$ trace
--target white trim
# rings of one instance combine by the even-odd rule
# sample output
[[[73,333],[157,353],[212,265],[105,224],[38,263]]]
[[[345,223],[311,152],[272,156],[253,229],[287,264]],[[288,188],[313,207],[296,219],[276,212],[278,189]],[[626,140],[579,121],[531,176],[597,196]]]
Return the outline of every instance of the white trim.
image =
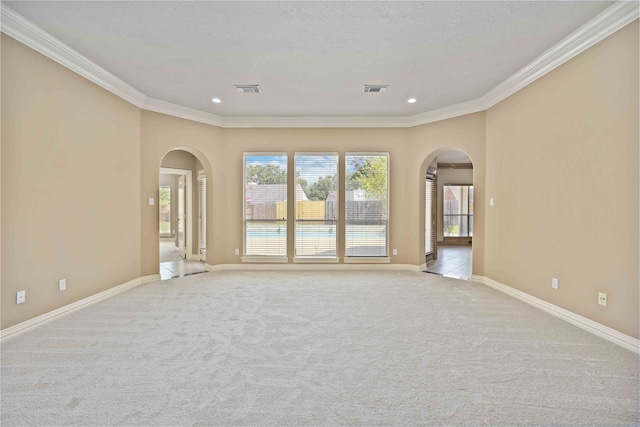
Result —
[[[140,106],[142,109],[168,115],[210,125],[221,127],[225,127],[225,118],[214,114],[205,112],[164,101],[152,98],[146,98],[144,104]]]
[[[288,263],[288,257],[284,256],[242,256],[241,259],[242,263],[265,263],[269,264],[274,263]]]
[[[110,92],[138,107],[142,107],[147,96],[75,50],[38,27],[2,3],[0,7],[1,21],[1,31],[22,43]]]
[[[79,310],[110,298],[114,296],[144,284],[160,280],[160,274],[143,276],[93,295],[26,321],[0,331],[0,343],[26,332]]]
[[[638,18],[640,4],[636,1],[623,1],[615,3],[574,32],[541,55],[532,62],[485,94],[481,99],[486,110],[573,58]]]
[[[484,276],[473,275],[472,280],[476,282],[481,283],[517,299],[568,322],[584,330],[620,346],[636,353],[640,353],[640,341],[637,339],[622,333],[616,330],[562,308],[526,293]]]
[[[391,262],[391,257],[364,257],[366,256],[360,257],[355,256],[351,257],[345,256],[343,259],[343,263],[348,264],[387,264]]]
[[[311,264],[324,264],[339,263],[339,258],[335,257],[315,257],[311,256],[307,257],[303,256],[293,257],[293,263],[297,263],[304,264],[304,263]]]
[[[489,108],[482,98],[477,99],[461,103],[418,114],[408,117],[408,122],[406,127],[413,127],[449,119],[483,111]]]
[[[417,126],[486,110],[584,51],[638,18],[639,6],[638,1],[618,1],[541,55],[531,63],[492,89],[480,98],[407,117],[249,117],[225,117],[156,99],[150,98],[30,22],[4,4],[0,4],[1,10],[1,31],[44,55],[140,108],[185,119],[225,128],[379,128],[387,127],[404,128]]]
[[[319,117],[308,116],[304,117],[290,117],[284,116],[282,117],[224,117],[221,127],[228,128],[385,128],[389,127],[396,128],[400,128],[411,127],[410,117],[379,116]]]
[[[420,272],[417,266],[409,264],[387,264],[371,263],[367,264],[363,263],[353,264],[329,263],[314,263],[308,264],[300,263],[260,264],[256,263],[254,264],[221,264],[215,265],[205,264],[205,268],[209,271],[213,272],[222,271],[254,271],[258,270],[271,271],[307,271],[311,270],[334,271],[370,271],[375,270]]]

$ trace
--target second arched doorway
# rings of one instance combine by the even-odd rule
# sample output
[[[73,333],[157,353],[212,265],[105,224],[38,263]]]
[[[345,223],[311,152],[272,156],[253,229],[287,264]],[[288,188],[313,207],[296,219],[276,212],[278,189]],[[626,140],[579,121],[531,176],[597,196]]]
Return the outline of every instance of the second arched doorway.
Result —
[[[468,280],[472,277],[472,268],[473,220],[474,208],[473,163],[465,152],[455,149],[442,149],[429,156],[424,176],[425,186],[424,222],[425,226],[425,260],[427,272]]]
[[[199,273],[207,271],[205,267],[206,257],[206,189],[207,175],[204,167],[198,158],[186,150],[176,149],[168,152],[161,161],[159,173],[159,269],[161,280]]]

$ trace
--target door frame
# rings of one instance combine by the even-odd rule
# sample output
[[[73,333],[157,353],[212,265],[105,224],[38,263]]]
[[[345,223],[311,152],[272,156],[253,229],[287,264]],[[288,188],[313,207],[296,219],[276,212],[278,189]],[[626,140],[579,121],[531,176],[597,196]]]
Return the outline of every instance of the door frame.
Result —
[[[192,177],[192,170],[160,167],[160,174],[180,175],[185,176],[186,186],[186,196],[185,209],[186,225],[185,230],[186,236],[185,240],[186,244],[186,253],[185,260],[194,259],[192,239],[193,239],[192,218],[193,220],[193,192],[192,188],[193,184]],[[199,254],[196,258],[199,259]]]

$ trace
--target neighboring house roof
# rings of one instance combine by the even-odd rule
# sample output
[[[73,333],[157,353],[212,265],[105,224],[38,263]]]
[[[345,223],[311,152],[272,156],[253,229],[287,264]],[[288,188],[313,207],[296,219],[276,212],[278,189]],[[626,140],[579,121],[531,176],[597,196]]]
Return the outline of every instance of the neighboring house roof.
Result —
[[[264,203],[271,203],[285,201],[287,200],[287,184],[262,184],[248,183],[246,189],[246,195],[247,203],[253,204]],[[301,201],[309,200],[306,195],[300,184],[296,184],[296,200]]]

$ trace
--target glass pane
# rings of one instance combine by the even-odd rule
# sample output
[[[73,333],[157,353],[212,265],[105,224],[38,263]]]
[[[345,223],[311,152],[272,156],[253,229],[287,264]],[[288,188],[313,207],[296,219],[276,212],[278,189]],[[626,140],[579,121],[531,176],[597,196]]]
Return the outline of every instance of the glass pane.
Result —
[[[346,256],[387,256],[388,228],[388,155],[346,155],[345,220],[346,224],[345,249]]]
[[[260,154],[258,155],[245,155],[245,209],[244,213],[245,227],[245,237],[244,254],[251,256],[286,256],[287,226],[287,154]]]
[[[162,235],[171,235],[171,186],[161,186],[159,190],[159,233]]]
[[[443,231],[445,237],[457,237],[461,235],[460,233],[461,215],[444,215],[444,227]]]
[[[296,154],[295,161],[296,193],[295,213],[296,217],[295,228],[295,256],[318,256],[337,257],[337,241],[336,234],[338,211],[337,182],[338,160],[338,154],[318,154],[312,155]]]
[[[473,232],[472,227],[473,201],[473,186],[463,185],[443,185],[443,192],[444,226],[443,231],[445,236],[450,237],[463,237],[472,236]]]

